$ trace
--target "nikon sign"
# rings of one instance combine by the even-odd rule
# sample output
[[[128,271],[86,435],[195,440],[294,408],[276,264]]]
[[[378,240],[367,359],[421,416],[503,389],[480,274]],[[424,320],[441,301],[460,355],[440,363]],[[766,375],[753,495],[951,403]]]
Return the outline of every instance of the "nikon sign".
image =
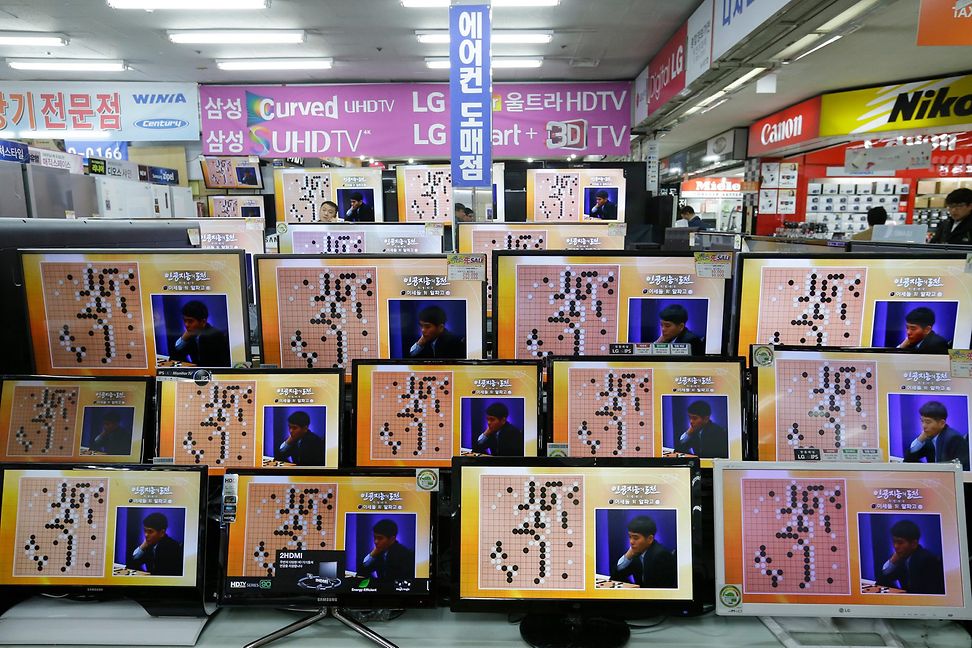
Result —
[[[972,75],[963,75],[904,84],[900,84],[824,95],[822,99],[822,111],[820,125],[820,136],[827,136],[909,130],[933,127],[972,125]]]

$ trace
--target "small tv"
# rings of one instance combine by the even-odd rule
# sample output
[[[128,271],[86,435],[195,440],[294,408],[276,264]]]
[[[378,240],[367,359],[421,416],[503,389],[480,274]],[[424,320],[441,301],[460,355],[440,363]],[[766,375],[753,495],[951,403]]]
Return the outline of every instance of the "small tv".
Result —
[[[352,194],[359,194],[363,203],[370,207],[374,215],[371,220],[381,223],[384,219],[381,169],[376,167],[345,168],[275,169],[274,174],[276,211],[278,223],[297,224],[323,224],[330,218],[336,218],[340,222],[346,218]]]
[[[321,223],[303,224],[289,224],[278,230],[279,252],[285,254],[384,254],[392,255],[413,254],[439,254],[443,252],[443,229],[426,228],[423,223]]]
[[[476,455],[492,457],[537,457],[541,441],[541,364],[534,361],[412,361],[358,360],[353,363],[356,465],[371,467],[409,466],[449,468],[454,455]]]
[[[600,356],[612,354],[612,344],[632,344],[671,343],[691,355],[722,354],[725,345],[731,291],[728,279],[704,276],[692,254],[651,255],[625,251],[575,252],[551,251],[494,251],[492,315],[495,339],[494,356],[498,358],[529,359],[551,356]],[[676,326],[663,325],[666,317],[680,320]],[[725,253],[728,264],[732,262],[732,253]]]
[[[259,160],[246,157],[206,157],[200,161],[205,187],[209,189],[263,189],[263,184]]]
[[[527,205],[526,220],[540,222],[561,222],[597,220],[625,221],[626,182],[625,169],[575,169],[527,169]],[[566,125],[575,129],[578,125]]]
[[[701,557],[700,467],[697,458],[644,459],[592,458],[493,459],[459,456],[453,462],[453,611],[526,613],[519,630],[530,645],[568,645],[566,635],[583,636],[592,616],[617,620],[600,626],[592,645],[622,645],[614,639],[628,632],[620,620],[667,614],[699,613],[705,595],[700,573],[692,564]]]
[[[4,609],[29,596],[118,598],[124,596],[139,603],[151,614],[202,614],[207,473],[204,467],[124,465],[95,467],[75,464],[48,465],[4,464],[0,469],[0,515],[4,522],[0,531],[0,605]]]
[[[0,462],[28,462],[61,463],[73,461],[95,464],[108,463],[140,463],[145,455],[152,452],[154,444],[153,385],[145,378],[116,378],[109,380],[39,376],[5,376],[0,381]]]
[[[24,275],[23,288],[27,306],[35,374],[47,375],[152,376],[158,367],[184,365],[229,367],[249,360],[245,287],[244,252],[235,250],[21,250],[20,259]]]
[[[263,362],[285,368],[349,368],[351,360],[386,358],[480,359],[484,357],[484,286],[482,280],[450,280],[446,255],[333,255],[312,257],[307,255],[270,255],[257,257],[257,303],[259,310]],[[424,333],[422,321],[434,328]]]
[[[972,274],[966,272],[966,255],[943,253],[885,253],[881,254],[833,253],[806,255],[774,254],[741,254],[736,286],[738,319],[734,327],[740,355],[747,355],[751,344],[809,346],[906,348],[921,353],[946,353],[949,348],[968,349],[972,340]],[[920,346],[910,343],[903,331],[909,319],[913,319],[922,314],[921,323],[933,326],[936,337]]]
[[[834,461],[848,459],[868,461],[918,463],[957,462],[965,468],[966,481],[972,481],[968,436],[972,426],[970,410],[972,379],[953,373],[948,356],[907,353],[898,350],[753,346],[751,362],[755,385],[754,427],[757,438],[757,455],[761,461]]]
[[[961,468],[955,464],[908,465],[784,462],[718,462],[714,468],[717,614],[731,616],[747,615],[968,620],[971,616],[967,536]]]
[[[551,392],[549,440],[559,446],[565,446],[569,457],[612,457],[645,458],[677,455],[701,457],[701,466],[709,468],[715,458],[742,459],[746,454],[747,407],[744,391],[744,360],[740,358],[709,357],[669,358],[659,357],[555,357],[550,359]]]
[[[434,522],[436,518],[434,495],[418,487],[415,471],[343,471],[322,473],[304,469],[293,471],[231,469],[225,476],[222,501],[223,543],[221,554],[222,605],[344,607],[363,608],[386,607],[428,607],[434,603]]]
[[[161,369],[158,378],[159,439],[157,455],[161,460],[183,465],[208,465],[211,473],[217,474],[230,467],[280,467],[309,466],[332,469],[338,467],[343,407],[344,371],[339,369],[317,369],[298,372],[262,368],[215,370],[191,369]]]
[[[208,197],[209,217],[214,218],[257,218],[264,221],[264,196],[232,195],[213,195]]]

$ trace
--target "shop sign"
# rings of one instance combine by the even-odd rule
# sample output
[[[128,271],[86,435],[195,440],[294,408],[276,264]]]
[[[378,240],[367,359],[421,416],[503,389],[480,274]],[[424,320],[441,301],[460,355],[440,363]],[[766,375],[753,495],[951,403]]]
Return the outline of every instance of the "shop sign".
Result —
[[[702,178],[695,178],[681,183],[681,196],[687,198],[699,198],[742,199],[743,191],[742,181],[728,178]]]
[[[821,97],[815,97],[758,121],[749,128],[748,155],[753,157],[764,155],[769,152],[783,149],[796,144],[812,140],[820,136],[821,106]]]
[[[646,66],[644,70],[636,77],[632,91],[633,97],[633,106],[632,125],[636,126],[648,118],[648,83],[650,66]]]
[[[968,0],[922,0],[919,14],[917,44],[920,46],[967,46],[972,45],[972,3]]]
[[[0,129],[9,135],[24,138],[32,137],[31,132],[44,131],[49,139],[51,131],[68,139],[91,133],[104,132],[103,138],[131,141],[196,141],[199,137],[199,99],[196,85],[192,83],[22,82],[0,81]]]
[[[0,160],[23,163],[27,163],[30,161],[29,146],[16,142],[0,140]]]
[[[712,60],[718,59],[766,22],[787,5],[792,0],[715,0],[715,12],[713,28]]]
[[[179,180],[178,170],[165,168],[160,167],[148,166],[147,171],[148,181],[154,184],[169,185],[179,185]]]
[[[821,136],[841,135],[972,124],[972,75],[962,75],[917,82],[905,83],[823,95],[820,131]]]
[[[689,86],[695,80],[711,68],[712,56],[712,27],[714,0],[704,0],[689,19],[687,24],[685,86]]]
[[[257,155],[269,158],[354,156],[365,154],[375,157],[446,157],[450,155],[449,132],[450,101],[448,84],[422,83],[414,84],[374,84],[259,86],[200,86],[204,155]],[[535,83],[494,84],[492,95],[492,141],[494,157],[557,157],[571,153],[628,156],[630,149],[631,81],[621,82]]]
[[[33,147],[29,147],[30,162],[44,167],[64,169],[73,174],[83,174],[83,161],[81,156],[63,152],[37,148]]]
[[[487,186],[491,184],[491,86],[490,9],[488,5],[453,5],[450,9],[450,92],[451,104],[450,129],[452,184],[456,187]]]
[[[845,152],[845,160],[844,167],[853,173],[867,171],[875,169],[895,171],[909,169],[930,169],[933,146],[928,143],[909,146],[899,146],[848,148]]]
[[[687,29],[687,24],[683,24],[649,63],[648,94],[647,107],[649,115],[658,110],[685,88],[685,56]]]

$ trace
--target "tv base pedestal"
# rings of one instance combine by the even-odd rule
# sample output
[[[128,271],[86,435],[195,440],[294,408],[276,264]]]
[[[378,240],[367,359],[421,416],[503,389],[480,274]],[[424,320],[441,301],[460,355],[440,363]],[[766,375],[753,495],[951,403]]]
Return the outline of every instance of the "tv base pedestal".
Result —
[[[860,648],[865,647],[906,648],[905,644],[894,632],[885,619],[844,618],[783,617],[759,617],[761,621],[786,648]]]
[[[520,622],[519,630],[524,641],[535,648],[619,648],[627,643],[630,637],[630,629],[625,622],[620,620],[596,617],[561,615],[529,614]]]
[[[399,648],[396,644],[392,643],[363,624],[351,618],[342,608],[324,607],[312,614],[250,643],[245,645],[244,648],[259,648],[314,624],[331,616],[342,624],[358,633],[375,644],[384,648]]]
[[[41,645],[64,644],[140,646],[145,644],[147,637],[152,637],[153,643],[177,646],[194,646],[208,620],[209,616],[151,616],[139,603],[126,599],[103,601],[82,601],[45,597],[33,597],[13,606],[0,617],[0,645],[13,644]]]

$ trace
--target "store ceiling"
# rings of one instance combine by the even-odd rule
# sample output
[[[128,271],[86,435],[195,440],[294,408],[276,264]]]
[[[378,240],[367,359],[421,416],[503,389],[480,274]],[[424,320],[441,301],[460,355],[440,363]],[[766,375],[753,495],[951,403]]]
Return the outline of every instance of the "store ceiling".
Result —
[[[920,0],[897,0],[864,19],[862,27],[844,38],[796,62],[779,67],[776,94],[756,94],[755,83],[749,83],[723,104],[704,114],[697,114],[680,124],[660,140],[660,155],[664,157],[737,126],[746,126],[763,117],[802,100],[828,91],[865,86],[875,86],[902,80],[933,77],[947,73],[972,70],[972,47],[917,47],[916,42],[917,23]]]
[[[64,32],[72,38],[68,47],[19,49],[0,45],[0,58],[11,56],[41,57],[48,51],[59,57],[124,59],[135,69],[121,74],[89,74],[76,78],[140,81],[189,81],[222,83],[339,82],[447,81],[448,71],[427,69],[423,59],[430,56],[448,56],[448,46],[418,44],[414,30],[448,29],[447,9],[407,9],[397,0],[272,0],[270,9],[261,11],[215,12],[112,10],[101,0],[5,0],[0,6],[0,29]],[[698,4],[698,0],[565,0],[556,8],[494,8],[493,25],[496,29],[554,29],[554,42],[544,45],[495,45],[493,55],[540,55],[546,58],[541,69],[497,70],[493,77],[499,80],[631,80]],[[312,32],[302,45],[226,46],[174,45],[165,36],[166,29],[203,29],[207,28],[252,28],[304,29]],[[303,72],[226,72],[216,69],[214,58],[317,56],[335,58],[331,71]],[[0,65],[0,79],[68,79],[65,72],[43,74],[15,71]],[[596,67],[574,67],[570,61],[597,61]]]

